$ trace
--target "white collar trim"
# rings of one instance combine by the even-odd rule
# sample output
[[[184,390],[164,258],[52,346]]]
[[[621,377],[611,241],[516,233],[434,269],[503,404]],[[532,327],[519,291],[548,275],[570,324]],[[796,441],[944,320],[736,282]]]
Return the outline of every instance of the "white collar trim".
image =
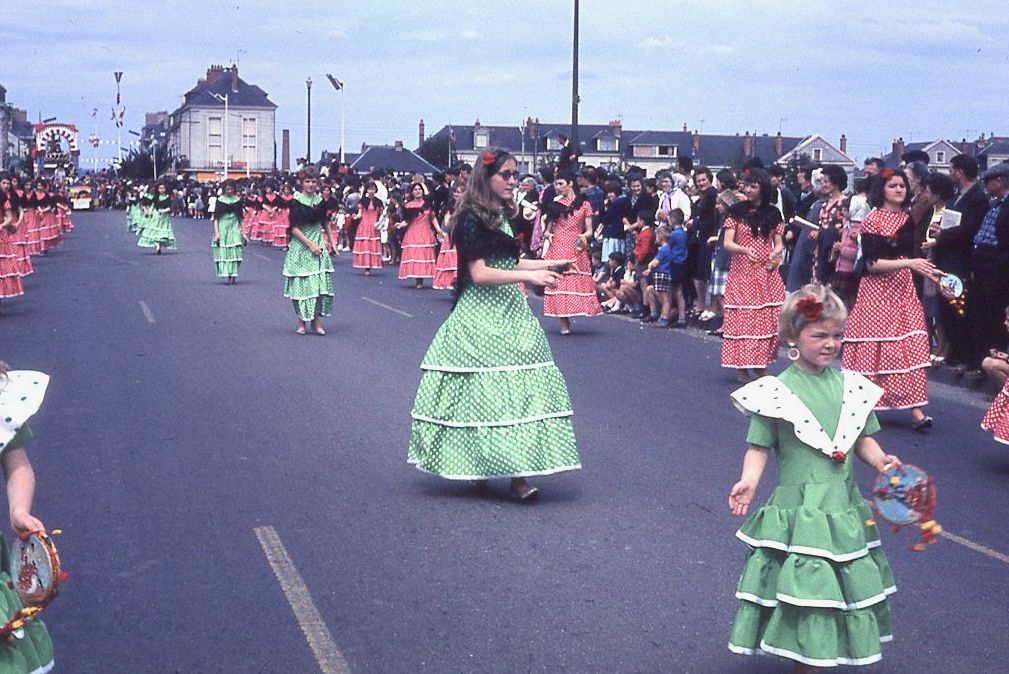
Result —
[[[44,373],[33,371],[9,371],[6,378],[0,377],[0,452],[4,449],[28,419],[38,411],[43,401],[50,377]]]
[[[859,373],[845,371],[841,409],[837,427],[833,437],[829,436],[812,413],[793,391],[775,376],[762,377],[738,389],[731,394],[732,401],[739,410],[748,416],[755,414],[786,421],[792,424],[797,438],[804,443],[830,457],[837,452],[847,455],[864,428],[869,414],[885,391]]]

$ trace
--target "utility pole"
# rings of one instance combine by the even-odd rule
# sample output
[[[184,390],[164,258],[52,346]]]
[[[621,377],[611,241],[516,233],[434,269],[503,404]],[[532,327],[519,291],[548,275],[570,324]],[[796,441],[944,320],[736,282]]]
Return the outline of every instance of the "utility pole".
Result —
[[[570,139],[572,152],[576,155],[581,155],[578,130],[578,107],[579,103],[578,84],[579,26],[579,0],[574,0],[573,46],[573,65],[572,88],[572,110],[571,133]]]
[[[306,80],[307,94],[307,139],[306,162],[306,166],[311,162],[311,93],[312,81],[310,77]]]

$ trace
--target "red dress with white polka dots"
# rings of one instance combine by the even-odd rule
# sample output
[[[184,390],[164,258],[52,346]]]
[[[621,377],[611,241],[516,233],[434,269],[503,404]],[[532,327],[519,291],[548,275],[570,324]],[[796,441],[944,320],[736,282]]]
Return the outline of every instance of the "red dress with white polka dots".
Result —
[[[741,369],[763,369],[777,360],[779,348],[778,317],[785,298],[784,284],[777,267],[769,264],[774,245],[775,237],[783,235],[783,225],[780,221],[768,237],[754,236],[749,225],[733,217],[726,217],[723,229],[735,231],[733,241],[738,245],[755,250],[760,257],[769,263],[753,264],[745,254],[734,254],[731,259],[724,297],[723,339],[721,357],[721,367]]]
[[[1008,380],[990,406],[981,423],[982,428],[993,433],[994,439],[998,442],[1009,445],[1009,382]]]
[[[545,260],[574,260],[574,270],[563,274],[555,287],[544,289],[544,315],[554,317],[591,316],[601,314],[602,310],[596,294],[595,283],[592,278],[589,259],[585,250],[577,250],[578,237],[583,233],[586,219],[592,216],[592,209],[588,200],[584,200],[578,208],[569,214],[560,216],[556,223],[550,245]],[[560,202],[569,207],[574,200]]]
[[[906,409],[927,405],[927,369],[930,364],[930,346],[922,307],[914,288],[912,272],[907,268],[880,274],[863,274],[845,332],[842,364],[844,369],[860,373],[885,390],[875,409]],[[879,259],[907,259],[913,245],[913,224],[906,212],[875,209],[866,216],[861,229],[863,252],[868,262],[874,257],[869,251],[881,242],[890,252],[879,255]]]

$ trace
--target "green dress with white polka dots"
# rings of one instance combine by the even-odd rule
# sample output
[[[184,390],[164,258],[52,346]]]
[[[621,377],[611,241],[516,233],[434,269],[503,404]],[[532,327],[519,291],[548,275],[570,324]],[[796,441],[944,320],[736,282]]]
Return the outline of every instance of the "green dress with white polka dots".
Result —
[[[218,223],[219,242],[212,246],[217,277],[237,277],[243,257],[242,214],[243,207],[240,200],[236,197],[224,195],[218,198],[214,216]]]
[[[292,236],[284,262],[283,273],[285,280],[285,297],[291,299],[300,320],[309,321],[319,316],[327,316],[332,313],[333,295],[332,273],[334,269],[323,239],[323,223],[325,219],[325,207],[321,195],[315,194],[310,196],[297,192],[290,208],[290,222],[292,227],[298,227],[305,237],[321,249],[321,255],[314,255],[306,245]]]
[[[468,281],[465,269],[468,260],[484,259],[489,266],[499,269],[514,269],[517,251],[510,227],[503,219],[500,230],[491,233],[474,214],[466,214],[458,221],[454,237],[460,259],[460,291],[456,306],[437,333],[421,365],[423,373],[413,409],[408,461],[422,471],[457,480],[542,475],[581,468],[571,421],[572,412],[565,381],[554,361],[545,334],[517,284],[479,285]]]

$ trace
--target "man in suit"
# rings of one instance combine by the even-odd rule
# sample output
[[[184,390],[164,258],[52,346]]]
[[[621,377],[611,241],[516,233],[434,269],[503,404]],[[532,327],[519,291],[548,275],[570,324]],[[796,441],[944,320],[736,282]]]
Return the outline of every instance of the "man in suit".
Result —
[[[964,281],[970,294],[970,269],[974,238],[989,207],[989,202],[983,186],[978,180],[978,165],[975,159],[963,153],[951,158],[949,175],[958,192],[947,204],[947,210],[957,211],[961,216],[959,226],[942,230],[934,227],[930,234],[936,242],[933,251],[935,265],[945,272],[954,274]],[[940,306],[940,320],[946,330],[951,347],[946,363],[963,372],[967,371],[968,354],[970,346],[969,327],[964,318],[950,304],[943,302]]]
[[[1009,303],[1009,235],[1009,163],[1003,163],[988,169],[982,176],[986,191],[991,198],[990,204],[973,239],[973,248],[970,261],[971,282],[965,308],[965,319],[969,333],[968,375],[974,378],[982,378],[981,363],[992,349],[1003,350],[1008,336],[1003,325],[1005,318],[1005,309]]]

